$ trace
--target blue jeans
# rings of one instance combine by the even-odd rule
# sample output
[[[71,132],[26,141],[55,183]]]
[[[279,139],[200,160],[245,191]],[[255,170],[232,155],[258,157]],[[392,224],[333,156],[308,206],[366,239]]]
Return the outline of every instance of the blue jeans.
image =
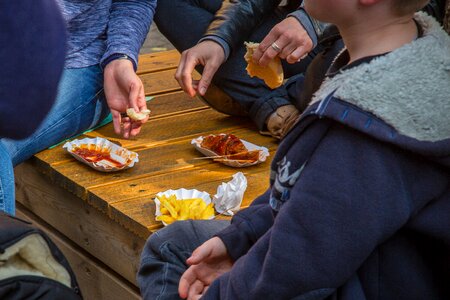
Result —
[[[109,114],[109,110],[103,92],[103,74],[99,66],[95,65],[90,67],[75,69],[65,69],[59,84],[57,97],[54,105],[49,113],[37,130],[28,138],[21,140],[13,140],[4,138],[0,139],[0,209],[5,209],[9,214],[14,214],[14,180],[12,171],[12,167],[17,165],[29,158],[33,155],[63,140],[74,136],[88,129],[93,127]]]
[[[295,104],[296,97],[292,97],[286,86],[271,90],[259,79],[249,77],[246,72],[246,64],[244,57],[246,49],[243,44],[238,49],[234,49],[227,61],[217,71],[212,82],[234,101],[238,103],[241,110],[253,120],[260,130],[264,129],[265,121],[278,107],[290,104]],[[222,4],[222,0],[158,0],[158,8],[155,15],[155,22],[160,30],[177,49],[181,52],[196,45],[207,29],[215,14]],[[241,37],[247,41],[260,42],[276,24],[283,20],[293,10],[283,7],[279,7],[258,25],[249,37]],[[303,73],[315,54],[314,52],[297,64],[290,64],[283,62],[283,67],[286,78]],[[220,108],[220,100],[212,99],[207,96],[205,99],[214,109],[234,115],[242,115],[242,111],[230,112]],[[201,72],[201,66],[197,70]]]
[[[205,221],[196,221],[188,220],[176,222],[154,233],[147,241],[141,255],[141,262],[137,278],[143,299],[154,300],[181,299],[178,295],[178,284],[181,276],[187,268],[185,261],[197,247],[230,224],[228,221],[211,220]]]

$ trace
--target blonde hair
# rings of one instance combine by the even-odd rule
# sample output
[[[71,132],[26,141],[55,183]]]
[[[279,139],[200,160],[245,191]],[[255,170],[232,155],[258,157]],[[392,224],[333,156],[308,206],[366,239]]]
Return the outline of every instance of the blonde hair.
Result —
[[[399,16],[401,16],[413,13],[423,8],[429,1],[427,0],[393,0],[392,4],[394,13]]]

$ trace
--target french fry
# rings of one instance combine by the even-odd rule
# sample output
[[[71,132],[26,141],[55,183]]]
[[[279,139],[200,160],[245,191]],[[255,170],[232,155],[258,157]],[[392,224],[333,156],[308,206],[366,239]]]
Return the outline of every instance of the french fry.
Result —
[[[160,204],[160,211],[161,215],[156,217],[156,220],[161,221],[167,224],[171,224],[175,221],[180,220],[195,219],[193,220],[205,219],[209,219],[214,216],[214,208],[212,203],[207,205],[202,198],[182,199],[176,199],[175,195],[168,196],[163,195],[163,196],[158,197]]]

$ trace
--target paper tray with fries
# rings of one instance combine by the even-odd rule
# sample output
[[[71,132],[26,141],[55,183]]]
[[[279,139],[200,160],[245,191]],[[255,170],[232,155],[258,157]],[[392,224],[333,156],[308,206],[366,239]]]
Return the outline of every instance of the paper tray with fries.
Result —
[[[212,200],[210,196],[207,192],[202,192],[195,189],[187,189],[183,188],[176,190],[171,189],[166,191],[157,193],[154,200],[156,208],[155,211],[156,220],[160,221],[166,226],[176,221],[191,219],[196,220],[204,220],[213,219],[217,213],[221,215],[226,215],[230,216],[239,210],[247,187],[247,180],[245,176],[242,172],[235,173],[231,181],[225,182],[218,186],[217,191]]]
[[[186,189],[182,188],[177,190],[169,190],[157,193],[155,199],[156,210],[155,213],[156,219],[162,222],[165,226],[175,221],[180,220],[192,219],[197,220],[214,218],[215,212],[210,196],[207,192],[203,192],[193,189]]]
[[[191,143],[196,149],[208,158],[212,159],[225,165],[233,167],[246,167],[256,165],[261,163],[265,161],[270,154],[267,148],[260,146],[254,144],[241,139],[240,140],[244,145],[248,152],[258,151],[257,159],[233,159],[234,154],[226,155],[219,155],[215,152],[209,149],[202,147],[203,136],[198,137],[193,139]]]

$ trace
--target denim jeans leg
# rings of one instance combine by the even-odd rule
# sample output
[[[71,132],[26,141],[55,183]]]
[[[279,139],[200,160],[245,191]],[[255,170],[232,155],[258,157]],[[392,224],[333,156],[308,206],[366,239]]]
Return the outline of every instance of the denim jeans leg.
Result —
[[[13,168],[10,155],[5,147],[0,143],[0,210],[12,215],[16,214],[15,213],[15,194],[14,177]]]
[[[177,222],[154,233],[147,241],[141,255],[141,263],[137,278],[143,299],[161,300],[180,299],[178,295],[178,284],[181,276],[187,268],[185,261],[197,247],[210,238],[216,233],[228,226],[229,222],[216,220],[202,221],[199,220],[195,221],[189,220]]]
[[[0,143],[9,151],[14,166],[24,161],[38,152],[93,127],[108,115],[109,111],[103,93],[103,75],[99,65],[77,69],[65,69],[58,87],[58,93],[56,101],[50,112],[37,130],[28,138],[21,140],[0,139]]]

